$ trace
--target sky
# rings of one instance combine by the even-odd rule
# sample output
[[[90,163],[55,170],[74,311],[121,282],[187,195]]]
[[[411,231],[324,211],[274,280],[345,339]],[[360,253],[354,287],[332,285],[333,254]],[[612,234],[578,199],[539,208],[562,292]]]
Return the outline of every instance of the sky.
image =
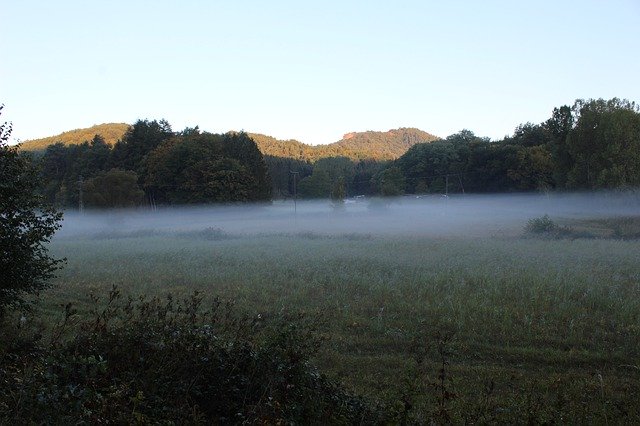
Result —
[[[197,125],[213,133],[242,130],[315,144],[336,142],[347,132],[416,127],[443,138],[465,128],[496,140],[512,133],[517,125],[527,122],[539,123],[549,118],[554,107],[572,104],[577,99],[618,97],[640,102],[640,0],[441,1],[421,0],[376,1],[198,0],[167,1],[0,0],[0,104],[5,104],[0,120],[13,122],[13,142],[58,134],[64,131],[109,122],[132,123],[139,119],[166,119],[177,130]]]

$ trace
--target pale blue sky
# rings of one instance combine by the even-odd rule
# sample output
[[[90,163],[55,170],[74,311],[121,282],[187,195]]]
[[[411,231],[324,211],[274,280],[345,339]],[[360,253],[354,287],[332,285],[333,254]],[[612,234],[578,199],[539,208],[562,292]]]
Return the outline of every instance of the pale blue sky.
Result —
[[[414,126],[443,137],[464,128],[495,139],[511,133],[519,123],[544,121],[556,105],[571,104],[577,98],[620,97],[640,102],[640,0],[468,1],[249,1],[172,1],[0,0],[0,102],[6,105],[0,121],[13,120],[15,138],[26,140],[105,122],[133,122],[139,118],[166,118],[176,130],[195,125],[214,132],[242,129],[314,144],[336,142],[346,132]]]

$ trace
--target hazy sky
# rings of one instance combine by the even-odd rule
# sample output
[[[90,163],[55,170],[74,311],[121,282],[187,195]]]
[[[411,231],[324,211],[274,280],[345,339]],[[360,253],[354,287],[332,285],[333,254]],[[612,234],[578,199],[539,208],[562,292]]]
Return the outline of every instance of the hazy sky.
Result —
[[[0,0],[0,102],[6,105],[0,121],[13,120],[15,138],[26,140],[105,122],[133,122],[139,118],[166,118],[176,130],[195,125],[214,132],[242,129],[313,144],[334,142],[347,132],[405,127],[417,127],[443,137],[466,127],[479,135],[500,138],[525,121],[540,122],[549,117],[553,107],[572,103],[577,98],[621,97],[640,102],[640,0],[433,1],[302,1],[192,0],[172,1]]]

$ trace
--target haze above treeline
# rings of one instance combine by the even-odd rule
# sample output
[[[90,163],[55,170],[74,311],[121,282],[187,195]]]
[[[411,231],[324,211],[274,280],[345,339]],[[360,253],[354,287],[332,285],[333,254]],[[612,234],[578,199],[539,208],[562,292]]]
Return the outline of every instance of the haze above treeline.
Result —
[[[23,143],[21,151],[38,151],[33,156],[41,176],[41,194],[49,201],[63,207],[109,207],[263,201],[294,196],[305,198],[329,198],[337,205],[352,196],[395,196],[404,194],[492,193],[561,190],[625,189],[640,187],[640,112],[636,103],[615,98],[610,100],[577,100],[573,104],[554,108],[548,119],[541,123],[525,123],[517,126],[512,135],[493,142],[466,129],[442,139],[416,128],[403,128],[381,132],[359,132],[348,134],[340,141],[326,145],[310,146],[294,140],[282,141],[265,135],[240,132],[213,134],[201,131],[198,127],[175,131],[166,120],[140,120],[132,124],[105,124]]]

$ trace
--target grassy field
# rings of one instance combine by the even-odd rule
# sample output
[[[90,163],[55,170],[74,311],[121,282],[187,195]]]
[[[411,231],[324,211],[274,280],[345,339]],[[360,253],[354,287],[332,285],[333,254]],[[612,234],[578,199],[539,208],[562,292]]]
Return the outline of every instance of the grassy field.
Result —
[[[411,418],[477,422],[512,421],[590,423],[640,422],[640,241],[613,239],[544,239],[513,236],[482,238],[399,237],[349,234],[338,235],[302,234],[234,237],[204,231],[185,234],[136,233],[92,238],[57,238],[51,247],[54,255],[67,257],[68,263],[45,298],[44,310],[54,318],[60,303],[72,301],[81,309],[89,303],[89,294],[105,295],[114,284],[127,294],[172,294],[185,296],[197,290],[209,297],[221,296],[249,314],[267,317],[281,310],[302,311],[322,317],[325,342],[314,361],[320,370],[359,394],[409,410]],[[582,228],[606,228],[607,222],[582,222]]]

